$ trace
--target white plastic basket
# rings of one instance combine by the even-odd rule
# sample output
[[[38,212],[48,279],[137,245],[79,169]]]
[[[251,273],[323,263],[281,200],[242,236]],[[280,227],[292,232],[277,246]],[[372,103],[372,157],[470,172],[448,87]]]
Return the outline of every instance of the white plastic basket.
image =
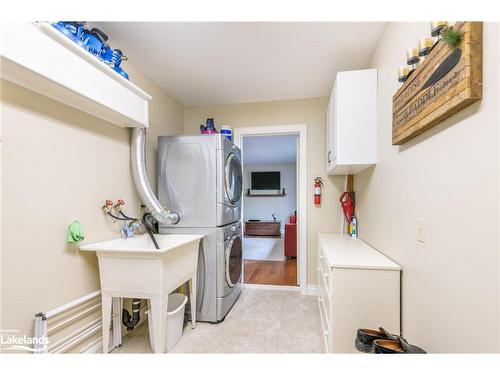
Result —
[[[167,334],[165,337],[165,347],[167,352],[171,351],[177,344],[182,336],[183,331],[185,307],[188,299],[184,294],[174,293],[169,295],[168,299],[167,316]],[[148,315],[149,335],[151,348],[154,350],[154,345],[153,341],[151,315],[149,310]]]

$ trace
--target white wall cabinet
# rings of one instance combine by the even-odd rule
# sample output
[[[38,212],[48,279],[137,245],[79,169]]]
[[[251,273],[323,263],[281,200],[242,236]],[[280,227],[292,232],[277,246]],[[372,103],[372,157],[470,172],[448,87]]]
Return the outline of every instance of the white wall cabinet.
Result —
[[[372,328],[376,329],[381,326],[393,333],[400,334],[400,266],[382,254],[359,239],[353,239],[346,235],[331,233],[320,233],[318,237],[317,269],[318,289],[318,301],[326,349],[327,353],[356,353],[354,342],[358,328]]]
[[[326,149],[327,173],[337,175],[355,174],[377,162],[377,70],[373,69],[338,72],[327,109],[327,145]]]
[[[1,66],[1,78],[8,80],[109,122],[122,127],[147,127],[149,122],[148,105],[151,96],[117,73],[104,63],[73,42],[46,22],[32,23],[24,22],[22,23],[6,23],[0,28],[1,42],[0,46]]]

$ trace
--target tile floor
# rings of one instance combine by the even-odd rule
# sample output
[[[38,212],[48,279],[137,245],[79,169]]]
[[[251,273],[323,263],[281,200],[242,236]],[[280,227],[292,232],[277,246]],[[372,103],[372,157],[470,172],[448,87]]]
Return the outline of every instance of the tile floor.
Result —
[[[245,289],[231,311],[223,322],[218,324],[198,323],[196,329],[192,330],[189,325],[185,327],[183,337],[171,353],[324,353],[324,349],[319,312],[316,298],[312,296],[303,296],[299,292],[252,289]],[[111,353],[151,353],[147,324],[142,324],[139,328],[131,332],[124,338],[122,347],[116,349]]]

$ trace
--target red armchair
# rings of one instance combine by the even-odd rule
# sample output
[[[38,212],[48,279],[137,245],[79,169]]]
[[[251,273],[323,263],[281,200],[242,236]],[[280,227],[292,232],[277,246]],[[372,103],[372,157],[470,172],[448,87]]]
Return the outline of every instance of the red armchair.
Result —
[[[285,257],[297,257],[297,240],[296,223],[297,217],[295,212],[290,218],[289,223],[285,224],[284,248]]]

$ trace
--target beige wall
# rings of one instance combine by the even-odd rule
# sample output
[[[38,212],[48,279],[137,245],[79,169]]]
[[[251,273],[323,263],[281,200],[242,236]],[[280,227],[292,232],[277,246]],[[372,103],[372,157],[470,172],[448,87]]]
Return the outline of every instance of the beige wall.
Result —
[[[84,243],[108,239],[119,236],[119,226],[113,224],[99,209],[105,199],[124,198],[128,212],[136,213],[139,203],[130,175],[130,130],[117,127],[8,82],[2,81],[1,111],[2,141],[2,180],[1,241],[2,329],[20,329],[20,333],[32,334],[33,314],[53,308],[100,288],[95,255],[79,253],[76,245],[65,244],[66,229],[71,220],[80,220],[86,237]],[[151,127],[148,132],[148,170],[153,186],[156,191],[155,155],[157,134],[183,134],[183,107],[130,64],[126,69],[130,74],[131,80],[153,96],[150,106]]]
[[[385,31],[369,65],[379,69],[378,97],[379,105],[378,153],[379,161],[375,168],[361,173],[354,178],[359,212],[359,236],[403,266],[402,322],[403,334],[410,340],[432,352],[499,352],[499,258],[498,236],[499,106],[499,27],[494,24],[484,24],[484,91],[482,100],[400,147],[391,146],[391,98],[400,85],[396,81],[397,67],[403,64],[405,47],[417,44],[419,36],[429,33],[429,23],[390,23]],[[425,218],[425,245],[416,241],[416,218]]]
[[[199,125],[205,122],[206,117],[215,117],[216,126],[223,124],[229,124],[234,128],[239,127],[296,124],[307,124],[308,140],[308,181],[307,206],[308,214],[307,220],[308,230],[307,236],[308,252],[307,260],[308,266],[307,279],[309,285],[316,284],[316,233],[338,231],[339,217],[338,199],[343,183],[342,177],[330,178],[325,177],[325,135],[327,98],[313,98],[307,99],[238,104],[229,104],[193,107],[186,108],[184,113],[186,134],[197,134],[199,130]],[[323,176],[325,182],[322,206],[316,207],[313,203],[313,180],[315,176]]]

